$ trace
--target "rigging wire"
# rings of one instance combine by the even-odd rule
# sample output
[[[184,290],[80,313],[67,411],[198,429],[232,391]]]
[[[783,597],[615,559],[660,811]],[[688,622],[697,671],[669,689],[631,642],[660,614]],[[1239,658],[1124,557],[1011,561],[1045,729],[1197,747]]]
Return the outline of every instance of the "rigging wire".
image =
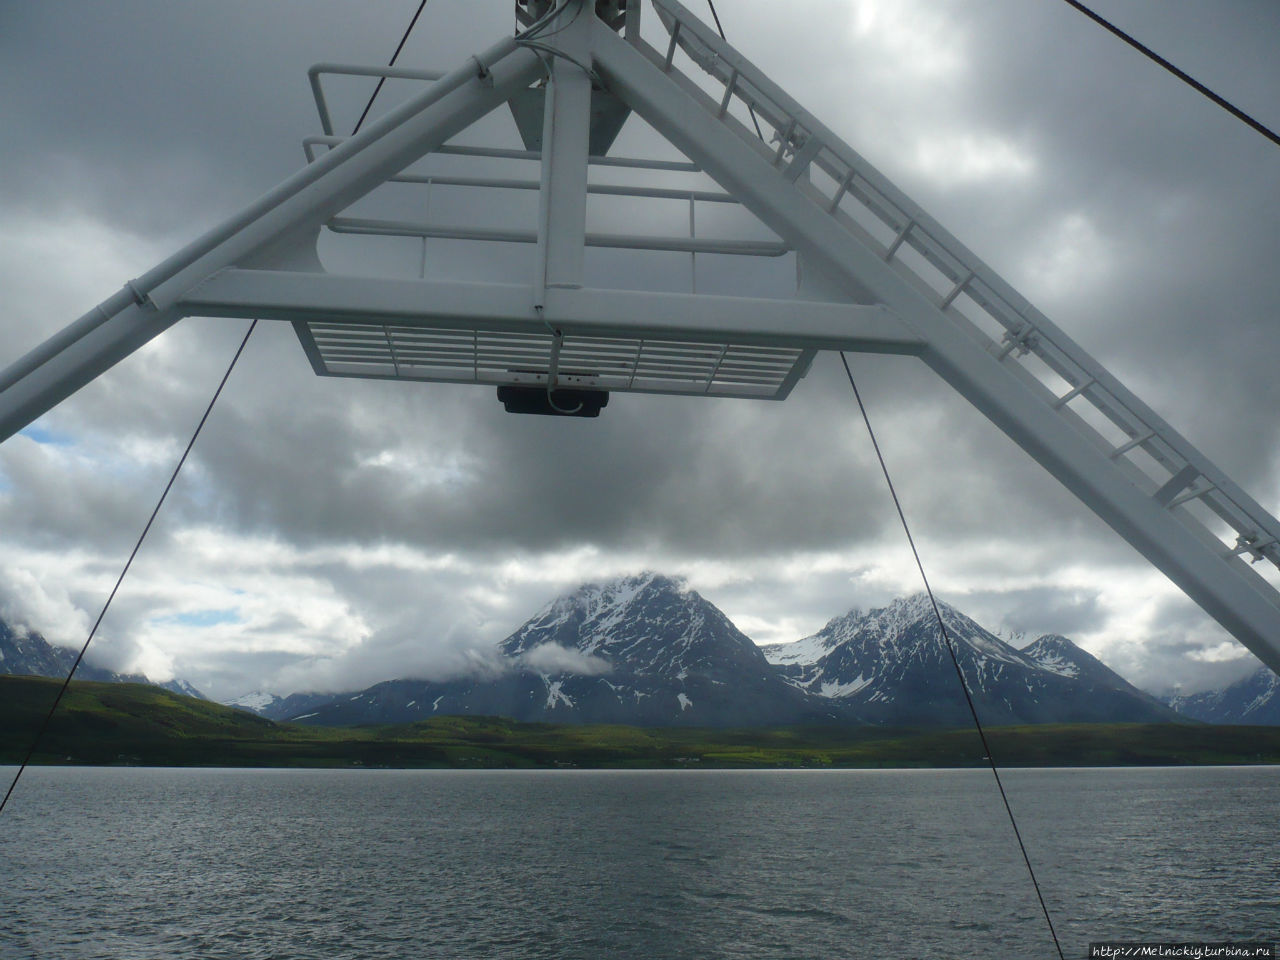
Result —
[[[886,463],[844,351],[840,351],[840,357],[874,449],[933,610],[981,744],[990,768],[1056,950],[1059,960],[1064,960],[1064,954],[1014,814],[970,692],[959,663],[955,648],[938,606]],[[707,0],[720,37],[728,42],[715,9],[714,0]],[[748,108],[760,139],[764,139],[754,111],[748,103]]]
[[[419,5],[394,52],[388,66],[394,66],[408,39],[426,5],[427,0],[421,0]],[[377,96],[386,82],[387,77],[380,77],[366,105],[353,130],[352,137],[358,132],[369,113]]]
[[[0,804],[0,813],[2,813],[47,729],[54,714],[68,689],[73,676],[80,665],[96,633],[176,480],[212,410],[257,325],[256,318],[251,323],[207,406],[148,519],[87,637],[31,743]]]
[[[714,0],[708,0],[709,7],[717,30],[721,38],[727,43],[727,39],[716,10]],[[758,138],[763,141],[764,139],[760,125],[753,107],[748,102],[747,106],[757,134]]]
[[[938,624],[984,752],[985,758],[988,762],[1006,812],[1060,960],[1065,958],[1027,850],[1009,801],[995,761],[958,659],[953,641],[947,629],[927,576],[899,498],[844,351],[840,351],[841,359],[905,534]]]
[[[1078,0],[1063,0],[1069,5],[1140,52],[1220,107],[1227,111],[1275,144],[1280,147],[1280,136],[1269,128],[1218,94],[1177,67],[1165,58],[1095,12]]]

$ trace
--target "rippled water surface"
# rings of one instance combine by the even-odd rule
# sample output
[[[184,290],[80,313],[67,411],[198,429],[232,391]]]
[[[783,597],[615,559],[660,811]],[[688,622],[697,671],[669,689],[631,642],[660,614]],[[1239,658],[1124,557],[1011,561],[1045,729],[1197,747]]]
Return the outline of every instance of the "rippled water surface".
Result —
[[[988,771],[553,772],[210,770],[39,768],[28,771],[0,825],[0,958],[423,958],[480,957],[631,958],[1049,957],[1053,946]],[[1009,770],[1005,781],[1067,956],[1083,957],[1087,941],[1109,939],[1280,940],[1280,768]]]

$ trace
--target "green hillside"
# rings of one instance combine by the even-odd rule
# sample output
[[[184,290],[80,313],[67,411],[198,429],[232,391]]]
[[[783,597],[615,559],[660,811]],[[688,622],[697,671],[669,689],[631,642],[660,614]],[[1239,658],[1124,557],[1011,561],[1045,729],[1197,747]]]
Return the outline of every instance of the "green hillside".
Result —
[[[422,723],[345,728],[323,728],[274,723],[245,712],[144,685],[73,682],[34,757],[36,763],[238,766],[532,767],[832,767],[977,766],[985,762],[974,730],[895,730],[875,727],[817,726],[741,730],[526,724],[490,717],[440,717]],[[1169,724],[1074,724],[994,728],[987,733],[998,763],[1005,766],[1138,765],[1280,763],[1280,728]],[[18,763],[54,697],[60,682],[42,678],[0,676],[0,763]]]

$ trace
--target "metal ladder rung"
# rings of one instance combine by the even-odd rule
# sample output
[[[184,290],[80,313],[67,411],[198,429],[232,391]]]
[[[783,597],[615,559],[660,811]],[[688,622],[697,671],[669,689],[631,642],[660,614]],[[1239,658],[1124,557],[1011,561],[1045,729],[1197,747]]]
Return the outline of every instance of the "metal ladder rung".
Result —
[[[664,59],[663,72],[667,73],[671,71],[674,56],[678,43],[680,31],[682,25],[681,21],[677,19],[674,23],[667,51]]]
[[[827,207],[826,213],[830,214],[834,213],[847,193],[856,174],[855,170],[851,168],[848,172],[842,179],[836,192]]]
[[[720,104],[717,114],[717,119],[723,119],[727,112],[733,95],[739,74],[736,67],[731,72],[726,84],[725,92]]]
[[[1184,493],[1176,497],[1168,503],[1167,509],[1172,509],[1190,501],[1204,496],[1217,488],[1215,484],[1209,482],[1202,488],[1188,490]]]
[[[912,230],[916,226],[914,219],[907,219],[901,230],[887,249],[884,258],[887,261],[892,260],[897,251],[906,240]]]
[[[1154,430],[1148,430],[1147,432],[1133,438],[1124,444],[1116,448],[1110,455],[1110,459],[1115,459],[1154,438],[1156,434]]]
[[[1054,401],[1053,406],[1056,409],[1060,409],[1080,395],[1096,382],[1096,378],[1090,377],[1084,381],[1067,393],[1059,397]]]
[[[956,283],[954,287],[942,301],[939,306],[940,310],[945,311],[964,290],[975,277],[974,271],[970,271],[963,279]]]

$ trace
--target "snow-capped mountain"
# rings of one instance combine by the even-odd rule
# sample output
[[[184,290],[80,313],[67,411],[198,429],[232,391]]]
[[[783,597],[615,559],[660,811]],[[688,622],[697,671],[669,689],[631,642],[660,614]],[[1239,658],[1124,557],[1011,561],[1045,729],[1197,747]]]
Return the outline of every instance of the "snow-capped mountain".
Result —
[[[1022,654],[1029,657],[1045,669],[1100,689],[1112,689],[1129,695],[1150,704],[1165,706],[1159,699],[1131,684],[1095,657],[1065,637],[1053,634],[1042,636],[1021,650]]]
[[[1168,698],[1164,701],[1181,715],[1210,723],[1260,725],[1280,725],[1280,675],[1261,665],[1255,673],[1224,688],[1185,696],[1177,695]]]
[[[599,584],[588,584],[553,601],[499,645],[501,667],[491,675],[445,682],[394,680],[314,709],[294,719],[317,724],[414,721],[441,714],[497,714],[527,721],[618,723],[648,725],[753,726],[839,719],[842,707],[818,700],[784,681],[757,647],[714,606],[673,578],[647,573]]]
[[[522,661],[536,668],[543,657],[554,663],[554,649],[575,652],[582,660],[583,672],[618,672],[682,682],[690,675],[758,675],[770,673],[766,659],[752,641],[740,632],[720,610],[673,578],[647,573],[602,584],[585,584],[571,594],[556,599],[499,645],[503,655]]]
[[[11,675],[65,678],[75,661],[76,651],[50,644],[37,632],[20,635],[0,619],[0,674]],[[121,674],[96,666],[85,660],[77,667],[75,679],[85,681],[137,683],[151,684],[184,695],[202,699],[207,699],[190,684],[180,679],[157,683],[140,674]]]
[[[856,610],[830,621],[820,632],[796,643],[765,646],[765,654],[797,688],[839,704],[870,722],[907,725],[928,724],[964,725],[972,721],[950,655],[940,634],[930,598],[920,594],[865,613]],[[1153,698],[1135,688],[1065,638],[1045,636],[1022,652],[1010,646],[950,605],[938,605],[981,721],[991,724],[1052,722],[1159,721],[1176,719],[1176,715]]]

